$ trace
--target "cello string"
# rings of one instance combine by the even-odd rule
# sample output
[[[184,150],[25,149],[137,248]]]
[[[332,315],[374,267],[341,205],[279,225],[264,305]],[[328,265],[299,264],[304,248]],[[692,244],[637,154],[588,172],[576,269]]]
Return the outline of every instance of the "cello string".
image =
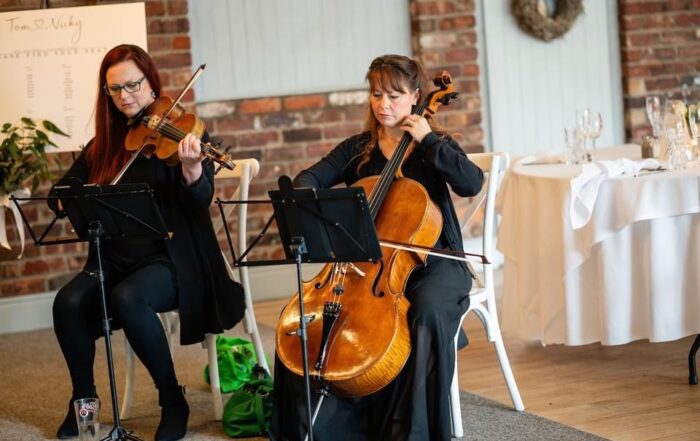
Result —
[[[376,218],[381,204],[386,195],[393,180],[395,174],[399,169],[409,146],[412,140],[407,132],[405,132],[394,153],[389,160],[382,173],[375,188],[372,192],[369,205],[373,218]],[[417,106],[411,114],[423,115],[427,106],[427,99],[424,102]]]
[[[337,296],[336,292],[335,287],[342,283],[341,280],[341,275],[343,271],[342,267],[343,263],[334,263],[334,269],[333,288],[331,291],[331,301],[335,303],[338,302]]]

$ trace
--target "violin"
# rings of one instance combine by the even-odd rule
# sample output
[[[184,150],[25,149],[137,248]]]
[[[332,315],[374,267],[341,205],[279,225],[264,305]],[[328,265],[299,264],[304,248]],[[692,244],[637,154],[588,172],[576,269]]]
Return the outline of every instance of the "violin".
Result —
[[[130,158],[110,184],[115,185],[120,181],[126,171],[142,152],[155,153],[157,158],[162,159],[167,165],[173,166],[179,164],[178,144],[187,134],[191,133],[200,139],[205,129],[205,123],[194,114],[186,112],[179,102],[201,74],[205,67],[202,63],[175,100],[166,96],[159,97],[135,117],[125,139],[125,149],[134,152]],[[202,155],[233,171],[235,165],[230,155],[219,153],[216,148],[209,143],[204,143],[199,140]]]
[[[166,96],[159,97],[139,115],[127,134],[125,141],[125,148],[130,151],[136,151],[144,145],[152,145],[156,156],[167,164],[173,166],[179,164],[178,149],[178,143],[190,132],[199,139],[205,131],[205,123],[194,114],[186,112],[183,107],[178,104],[173,105],[173,99]],[[200,142],[202,155],[233,171],[235,166],[230,156],[219,152],[209,143]]]

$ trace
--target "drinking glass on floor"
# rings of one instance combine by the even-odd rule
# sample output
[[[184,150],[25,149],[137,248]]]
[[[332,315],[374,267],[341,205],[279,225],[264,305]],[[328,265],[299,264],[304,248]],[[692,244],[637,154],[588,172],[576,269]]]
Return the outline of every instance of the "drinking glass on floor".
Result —
[[[95,441],[99,440],[99,415],[100,403],[98,398],[82,398],[74,401],[75,411],[78,426],[78,430],[80,441]]]

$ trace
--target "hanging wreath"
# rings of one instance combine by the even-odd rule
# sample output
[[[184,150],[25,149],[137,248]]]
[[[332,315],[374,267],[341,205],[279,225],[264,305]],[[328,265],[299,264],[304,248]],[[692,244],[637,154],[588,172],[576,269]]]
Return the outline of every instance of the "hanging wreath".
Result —
[[[543,0],[512,0],[511,6],[512,12],[515,17],[520,28],[529,34],[545,41],[549,41],[559,37],[566,33],[573,25],[578,15],[583,12],[582,0],[556,0],[555,13],[551,16],[548,15],[546,6]]]

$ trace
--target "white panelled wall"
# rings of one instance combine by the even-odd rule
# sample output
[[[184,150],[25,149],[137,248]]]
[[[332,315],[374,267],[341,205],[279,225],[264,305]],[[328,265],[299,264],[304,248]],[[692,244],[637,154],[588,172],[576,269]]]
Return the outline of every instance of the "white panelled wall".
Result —
[[[487,135],[485,142],[488,150],[503,151],[516,155],[544,152],[564,153],[563,128],[568,125],[574,125],[576,110],[587,107],[602,114],[603,130],[595,145],[600,146],[623,143],[624,131],[616,1],[583,0],[584,12],[578,17],[573,27],[563,37],[547,42],[531,36],[520,29],[510,11],[510,0],[480,0],[482,30],[480,46],[483,63],[484,94]]]
[[[207,64],[206,72],[195,85],[197,102],[244,98],[276,96],[364,88],[364,73],[374,57],[389,53],[411,55],[410,17],[408,0],[363,0],[341,1],[313,0],[198,0],[189,4],[193,65]]]

